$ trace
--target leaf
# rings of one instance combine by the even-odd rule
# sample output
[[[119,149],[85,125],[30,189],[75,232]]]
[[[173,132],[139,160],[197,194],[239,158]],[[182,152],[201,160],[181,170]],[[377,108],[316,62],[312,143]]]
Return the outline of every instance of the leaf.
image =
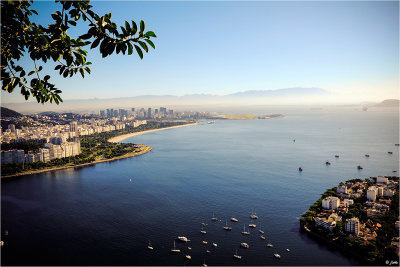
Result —
[[[92,35],[93,34],[88,33],[84,34],[78,37],[81,39],[84,40],[90,39],[92,36]]]
[[[82,76],[83,79],[84,77],[84,72],[83,68],[80,68],[79,70]]]
[[[35,73],[35,71],[31,71],[28,73],[28,77],[29,76]]]
[[[128,43],[128,55],[131,55],[133,52],[133,47],[131,43]]]
[[[146,45],[147,44],[141,41],[138,41],[139,45],[147,52],[148,52],[148,46]]]
[[[130,25],[126,20],[125,23],[125,27],[128,34],[132,32],[131,31]]]
[[[145,33],[145,36],[150,37],[157,37],[155,33],[153,31],[149,31]]]
[[[100,42],[101,38],[96,38],[93,42],[91,46],[91,49],[96,48]]]
[[[49,80],[50,78],[49,74],[48,76],[47,74],[44,78],[45,81]]]
[[[132,20],[131,24],[132,22],[132,35],[135,35],[137,31],[137,23],[136,25],[135,21]]]
[[[144,33],[143,32],[145,28],[145,23],[142,19],[140,22],[140,33]]]
[[[151,40],[147,39],[145,39],[146,42],[154,49],[155,49],[155,45],[154,44]]]
[[[63,77],[66,78],[67,77],[69,73],[68,74],[68,70],[65,70],[63,74]]]
[[[143,53],[140,48],[136,45],[134,45],[137,52],[141,59],[143,59]]]

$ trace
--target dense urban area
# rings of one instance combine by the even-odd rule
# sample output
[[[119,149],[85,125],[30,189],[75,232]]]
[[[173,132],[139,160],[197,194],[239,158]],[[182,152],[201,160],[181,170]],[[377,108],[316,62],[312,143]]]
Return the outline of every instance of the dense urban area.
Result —
[[[399,216],[399,177],[371,177],[373,178],[363,180],[359,179],[353,179],[340,184],[336,187],[329,189],[323,194],[321,198],[314,203],[307,212],[303,214],[301,219],[302,229],[314,236],[323,240],[325,243],[337,246],[368,261],[383,265],[388,262],[398,262],[398,256],[400,255],[399,244],[399,229],[400,225]]]
[[[210,113],[188,111],[176,112],[163,107],[157,109],[137,109],[133,108],[129,110],[123,109],[114,109],[100,110],[99,114],[83,114],[47,112],[30,115],[23,115],[11,110],[2,108],[1,126],[1,153],[2,175],[12,174],[34,169],[42,169],[48,167],[86,163],[101,159],[109,159],[133,152],[140,152],[143,146],[132,144],[124,144],[107,142],[110,138],[124,134],[152,129],[162,128],[182,124],[195,120],[210,117]]]

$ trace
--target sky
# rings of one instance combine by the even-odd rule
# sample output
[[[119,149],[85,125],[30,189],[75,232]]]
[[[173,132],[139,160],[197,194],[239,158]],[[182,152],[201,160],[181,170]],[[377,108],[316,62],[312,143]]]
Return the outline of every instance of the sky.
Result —
[[[65,79],[53,71],[55,64],[43,64],[44,70],[51,75],[51,79],[63,92],[61,96],[65,99],[116,98],[143,95],[172,95],[203,94],[222,95],[249,90],[271,90],[295,87],[319,87],[331,92],[330,99],[340,102],[380,101],[390,98],[399,98],[399,5],[398,1],[382,2],[369,1],[361,2],[336,1],[332,2],[319,1],[301,2],[297,1],[279,2],[266,1],[248,2],[227,1],[217,2],[181,2],[93,1],[93,10],[99,14],[112,13],[112,20],[121,26],[125,20],[134,20],[138,23],[142,18],[146,23],[146,30],[152,30],[157,34],[155,50],[151,49],[141,61],[137,53],[130,56],[120,54],[102,58],[97,49],[89,51],[88,60],[92,62],[92,73],[83,79],[80,75]],[[41,1],[32,5],[40,14],[33,19],[46,25],[51,22],[51,14],[60,8],[53,2]],[[16,92],[10,94],[1,91],[2,103],[24,102],[23,96]],[[69,31],[72,36],[82,35],[87,28],[85,22],[81,22],[80,27]],[[32,68],[33,63],[28,59],[22,61],[23,67]]]

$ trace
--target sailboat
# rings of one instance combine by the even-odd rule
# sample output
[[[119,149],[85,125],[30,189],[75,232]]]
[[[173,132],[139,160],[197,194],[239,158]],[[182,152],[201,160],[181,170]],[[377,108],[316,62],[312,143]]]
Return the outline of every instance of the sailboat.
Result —
[[[260,232],[260,234],[264,234],[264,231],[260,228],[263,228],[261,226],[261,222],[260,224],[259,234]]]
[[[233,256],[234,258],[239,260],[242,259],[242,256],[240,256],[237,254],[237,250],[236,248],[236,252]]]
[[[232,217],[231,220],[233,222],[238,222],[238,219],[234,217]]]
[[[152,248],[151,243],[149,239],[148,247],[146,247],[150,250],[153,250],[153,246]]]
[[[275,253],[274,256],[275,258],[280,259],[282,257],[277,253]]]
[[[186,255],[186,257],[185,255],[186,259],[189,259],[190,261],[191,257],[190,255]]]
[[[250,235],[250,232],[245,230],[245,225],[244,223],[244,228],[242,234],[245,235]]]
[[[243,242],[242,244],[241,242],[241,246],[245,248],[249,248],[249,245],[247,243]]]
[[[265,240],[266,239],[265,236],[261,235],[260,238],[260,239]]]
[[[170,250],[172,251],[170,252],[176,253],[180,253],[181,252],[180,249],[176,249],[175,239],[174,241],[174,248]]]
[[[232,231],[232,228],[227,226],[227,219],[226,222],[226,226],[223,227],[224,230],[228,231]]]
[[[253,209],[250,216],[251,219],[258,219],[258,217],[253,211]]]
[[[217,221],[217,218],[215,216],[213,211],[213,217],[212,215],[211,221]]]
[[[201,231],[199,231],[203,234],[204,234],[208,233],[203,229],[203,226]]]
[[[203,261],[203,267],[207,267],[207,264],[205,262],[205,258]]]
[[[256,228],[256,225],[254,224],[249,224],[249,227],[254,228]]]

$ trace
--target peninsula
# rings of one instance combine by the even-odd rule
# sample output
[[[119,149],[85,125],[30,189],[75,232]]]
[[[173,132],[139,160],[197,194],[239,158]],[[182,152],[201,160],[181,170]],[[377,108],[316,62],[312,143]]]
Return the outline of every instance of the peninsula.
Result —
[[[373,177],[364,180],[358,179],[353,179],[327,190],[302,216],[300,220],[301,226],[301,230],[316,238],[325,244],[332,245],[365,261],[369,264],[385,265],[387,261],[392,262],[398,262],[400,253],[399,248],[399,177],[394,176],[392,177]]]

